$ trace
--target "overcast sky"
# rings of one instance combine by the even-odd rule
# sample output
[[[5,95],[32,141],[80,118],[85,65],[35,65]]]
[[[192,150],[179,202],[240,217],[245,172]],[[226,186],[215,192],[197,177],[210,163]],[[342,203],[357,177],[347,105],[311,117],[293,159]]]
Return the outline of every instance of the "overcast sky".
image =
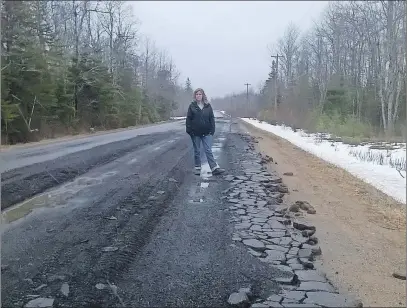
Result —
[[[268,77],[269,67],[271,60],[268,46],[272,46],[284,32],[285,28],[291,21],[298,25],[302,31],[309,29],[329,2],[325,1],[207,1],[136,1],[132,3],[134,15],[141,21],[140,28],[141,32],[154,40],[158,48],[165,49],[172,57],[178,69],[181,73],[180,82],[184,83],[185,78],[189,77],[194,88],[199,87],[203,88],[209,97],[221,96],[233,92],[240,92],[245,89],[244,83],[248,82],[257,90],[260,83]]]

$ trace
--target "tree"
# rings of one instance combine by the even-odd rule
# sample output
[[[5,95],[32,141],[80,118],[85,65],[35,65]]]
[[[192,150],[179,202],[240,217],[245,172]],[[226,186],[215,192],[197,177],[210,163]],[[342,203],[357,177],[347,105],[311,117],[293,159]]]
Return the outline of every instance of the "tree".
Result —
[[[406,105],[404,104],[406,96],[406,84],[402,82],[406,75],[406,16],[405,1],[332,1],[310,30],[300,33],[297,26],[291,23],[281,37],[276,40],[276,48],[272,53],[284,56],[279,58],[278,85],[280,105],[276,119],[269,110],[273,108],[275,63],[271,63],[271,70],[259,92],[256,108],[259,116],[288,124],[312,129],[321,128],[341,135],[344,131],[333,131],[338,127],[352,127],[352,134],[368,137],[374,134],[391,136],[404,134]],[[220,100],[227,104],[230,94]],[[237,105],[244,102],[235,100]]]
[[[193,92],[192,85],[191,87],[191,82],[189,78],[189,76],[186,80],[185,87],[185,92],[188,94],[192,94]]]
[[[2,114],[1,129],[4,143],[24,142],[41,138],[80,132],[91,128],[107,129],[147,123],[166,119],[177,106],[176,96],[185,92],[177,83],[179,72],[168,53],[158,50],[149,38],[142,42],[137,27],[137,22],[128,3],[121,1],[92,2],[87,0],[81,1],[3,1],[2,6],[2,89]],[[165,71],[169,73],[162,78],[160,74]],[[159,64],[156,56],[161,55]]]
[[[404,116],[400,117],[400,107],[406,92],[406,87],[402,81],[405,74],[406,62],[403,56],[406,52],[405,37],[405,26],[406,14],[402,1],[364,1],[341,2],[331,2],[320,19],[311,30],[301,36],[295,26],[290,24],[284,34],[278,41],[278,53],[284,56],[281,61],[281,77],[285,83],[278,87],[282,94],[282,103],[278,117],[280,119],[287,117],[286,121],[301,122],[305,123],[307,117],[332,116],[333,110],[341,116],[334,119],[346,123],[356,123],[360,126],[375,127],[376,131],[392,135],[401,132]]]

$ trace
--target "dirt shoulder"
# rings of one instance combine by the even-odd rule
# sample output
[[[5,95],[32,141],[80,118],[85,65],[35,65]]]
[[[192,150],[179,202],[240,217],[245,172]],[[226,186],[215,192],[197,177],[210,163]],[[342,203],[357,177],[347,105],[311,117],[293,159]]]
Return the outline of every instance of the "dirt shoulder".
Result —
[[[318,239],[323,253],[321,265],[327,276],[340,291],[352,293],[361,299],[365,307],[406,307],[406,281],[397,279],[391,276],[395,272],[406,274],[406,218],[405,205],[399,203],[376,189],[353,176],[346,171],[322,160],[306,152],[287,141],[273,134],[258,129],[249,124],[243,123],[245,130],[259,139],[257,146],[259,151],[272,157],[277,164],[272,163],[268,166],[280,174],[290,191],[286,198],[285,203],[290,204],[298,200],[307,201],[316,209],[316,215],[307,215],[307,219],[316,226]],[[293,172],[293,176],[282,176],[286,172]]]

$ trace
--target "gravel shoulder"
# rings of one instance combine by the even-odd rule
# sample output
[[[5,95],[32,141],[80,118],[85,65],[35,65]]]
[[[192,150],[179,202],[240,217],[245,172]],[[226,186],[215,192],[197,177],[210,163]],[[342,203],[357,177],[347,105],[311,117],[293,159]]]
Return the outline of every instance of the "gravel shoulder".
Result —
[[[283,181],[289,187],[289,194],[285,195],[284,202],[290,204],[299,201],[308,201],[316,210],[316,215],[307,215],[307,219],[315,225],[318,231],[319,243],[323,252],[321,266],[326,273],[329,280],[342,292],[350,292],[360,298],[366,307],[406,307],[406,282],[391,276],[395,272],[405,275],[406,269],[406,247],[405,228],[406,222],[405,205],[399,203],[343,170],[332,165],[298,148],[287,141],[270,133],[262,131],[242,122],[240,126],[258,140],[257,148],[260,152],[273,158],[274,162],[269,164],[269,169],[274,170],[283,177]],[[283,176],[288,172],[292,172],[293,176]]]

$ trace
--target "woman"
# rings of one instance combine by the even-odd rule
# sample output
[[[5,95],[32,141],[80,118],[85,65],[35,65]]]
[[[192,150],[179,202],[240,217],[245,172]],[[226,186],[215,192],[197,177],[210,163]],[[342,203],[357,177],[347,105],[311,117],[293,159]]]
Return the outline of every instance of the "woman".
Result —
[[[211,147],[212,147],[213,136],[215,132],[215,120],[213,110],[211,106],[208,102],[204,90],[199,88],[194,91],[194,100],[189,106],[186,119],[186,132],[191,136],[194,152],[195,170],[195,174],[199,175],[201,170],[200,149],[200,145],[202,141],[207,160],[213,175],[219,175],[225,172],[225,170],[220,168],[213,156]]]

